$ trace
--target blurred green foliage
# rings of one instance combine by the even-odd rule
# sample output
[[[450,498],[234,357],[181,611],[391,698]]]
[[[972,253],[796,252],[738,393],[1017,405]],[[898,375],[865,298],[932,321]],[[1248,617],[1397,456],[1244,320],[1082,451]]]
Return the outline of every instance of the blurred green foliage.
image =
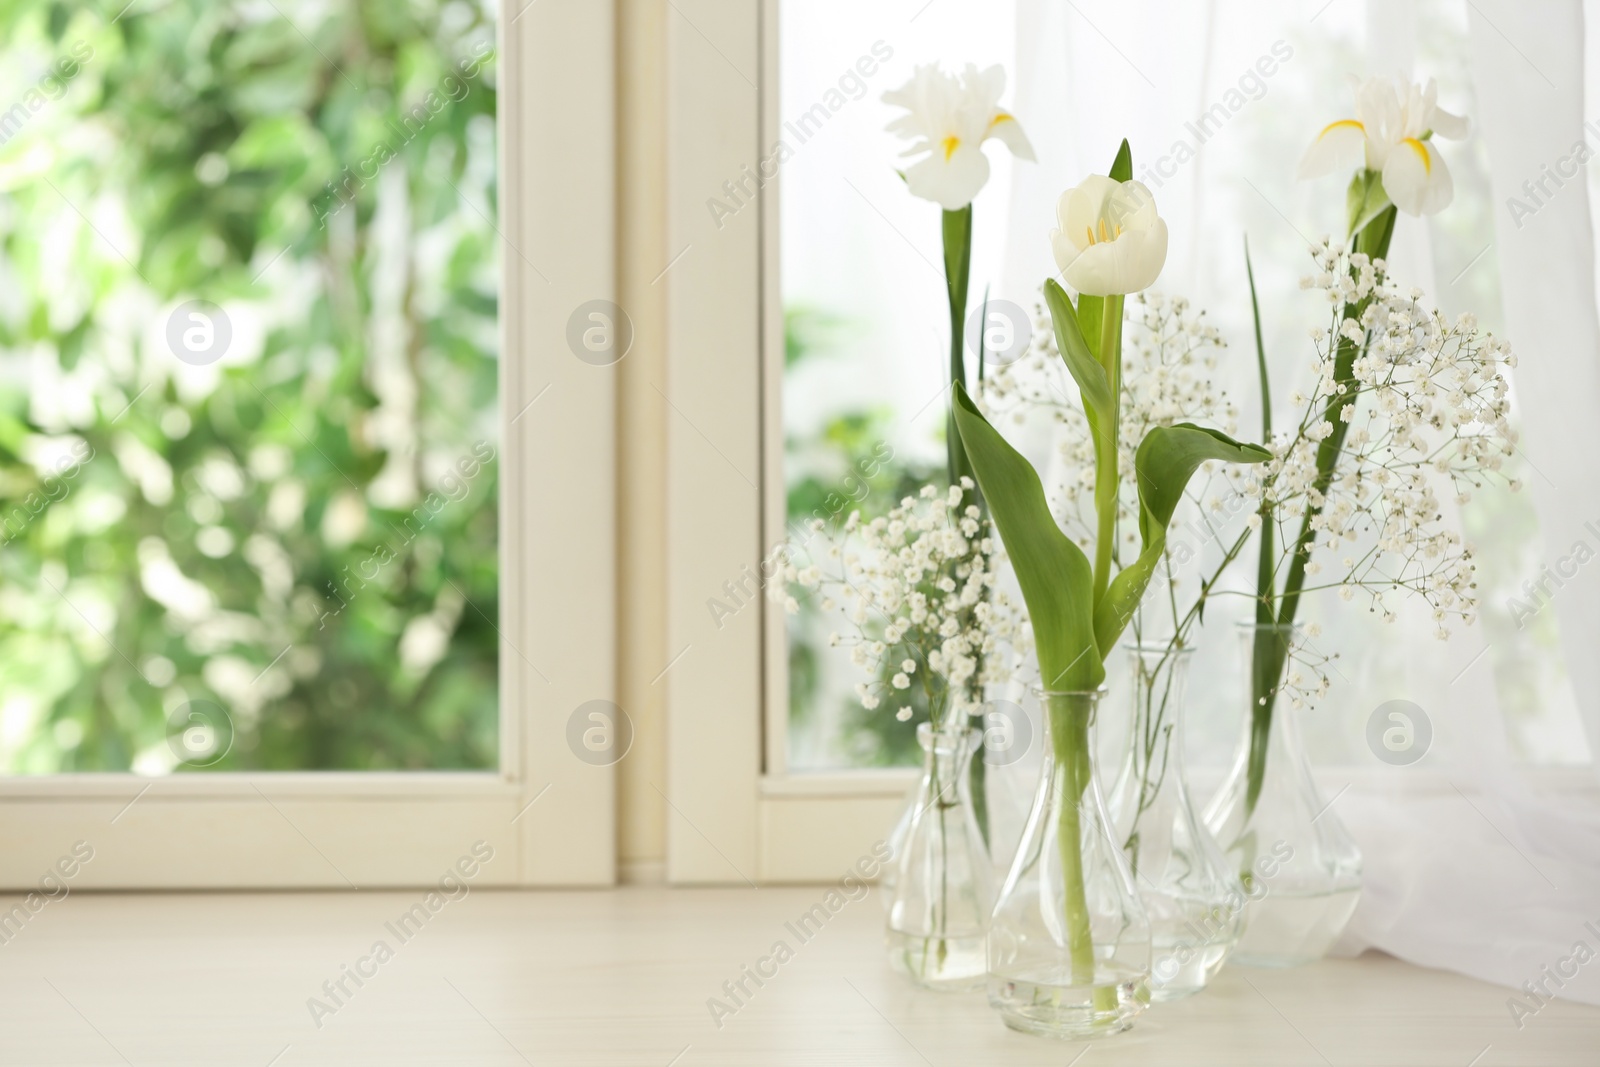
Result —
[[[195,700],[226,707],[236,736],[214,769],[485,768],[497,763],[497,249],[494,33],[488,7],[462,0],[332,0],[324,4],[191,0],[129,5],[0,0],[0,602],[0,773],[173,769],[167,719]],[[218,362],[196,367],[175,358],[167,332],[176,307],[194,299],[221,306],[233,339]]]
[[[832,526],[841,525],[854,510],[867,520],[876,517],[943,474],[942,465],[921,464],[896,454],[888,442],[896,414],[887,406],[837,411],[816,434],[785,434],[785,460],[788,526],[793,540],[805,540],[807,524],[818,518]],[[840,628],[840,620],[810,599],[799,601],[799,613],[789,617],[789,711],[792,728],[816,732],[822,701],[837,703],[836,736],[812,738],[826,750],[805,753],[822,764],[860,767],[914,764],[921,759],[914,726],[929,718],[925,695],[918,686],[870,711],[854,696],[853,685],[867,677],[841,650],[827,647],[827,634]],[[798,304],[785,308],[785,364],[788,371],[807,360],[835,358],[831,349],[849,323],[825,310]],[[910,705],[914,714],[908,722],[895,719],[896,709]]]

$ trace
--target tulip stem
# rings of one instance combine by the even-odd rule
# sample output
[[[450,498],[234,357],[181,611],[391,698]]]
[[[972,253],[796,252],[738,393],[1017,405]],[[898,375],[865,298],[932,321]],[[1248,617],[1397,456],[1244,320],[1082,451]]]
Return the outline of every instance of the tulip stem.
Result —
[[[1101,299],[1101,321],[1099,325],[1097,356],[1110,387],[1110,411],[1101,413],[1101,441],[1097,442],[1095,500],[1098,521],[1093,592],[1094,604],[1098,607],[1109,586],[1116,541],[1116,524],[1119,486],[1118,447],[1120,427],[1121,357],[1122,323],[1125,296],[1111,295]]]

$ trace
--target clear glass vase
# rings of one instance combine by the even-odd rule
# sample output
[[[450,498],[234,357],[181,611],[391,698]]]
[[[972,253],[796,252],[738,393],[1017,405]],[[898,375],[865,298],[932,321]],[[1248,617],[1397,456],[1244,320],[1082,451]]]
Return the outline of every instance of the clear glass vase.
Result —
[[[1129,741],[1119,774],[1107,800],[1108,815],[1150,922],[1152,946],[1150,989],[1154,1001],[1175,1000],[1202,990],[1220,968],[1240,933],[1244,895],[1238,878],[1192,804],[1184,771],[1183,744],[1187,676],[1193,649],[1151,645],[1129,645],[1133,681]]]
[[[1251,966],[1292,966],[1318,961],[1338,938],[1356,908],[1361,888],[1361,853],[1316,785],[1301,742],[1293,701],[1279,698],[1298,636],[1298,628],[1245,623],[1239,628],[1245,676],[1249,689],[1249,709],[1238,750],[1226,778],[1206,809],[1205,821],[1237,872],[1246,895],[1245,928],[1232,954],[1232,961]]]
[[[924,753],[923,771],[904,832],[895,849],[892,880],[887,890],[886,940],[891,967],[922,987],[939,990],[971,990],[983,987],[986,967],[985,933],[994,898],[993,868],[975,815],[970,788],[969,763],[981,742],[981,731],[964,724],[937,731],[928,723],[919,724],[917,736]]]
[[[1042,711],[1044,750],[1040,782],[1019,844],[991,919],[988,943],[988,998],[1008,1027],[1052,1037],[1089,1037],[1120,1032],[1149,1004],[1150,928],[1120,847],[1113,839],[1099,787],[1093,750],[1094,723],[1101,692],[1035,692]]]

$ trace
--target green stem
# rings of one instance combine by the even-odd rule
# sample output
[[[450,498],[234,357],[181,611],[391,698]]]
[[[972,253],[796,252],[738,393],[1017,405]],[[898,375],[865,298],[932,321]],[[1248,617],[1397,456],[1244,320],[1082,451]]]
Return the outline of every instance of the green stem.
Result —
[[[1269,578],[1275,572],[1267,563],[1274,544],[1267,534],[1271,527],[1270,511],[1263,514],[1262,563],[1257,575],[1267,575],[1268,585],[1258,590],[1257,623],[1266,629],[1258,629],[1252,646],[1251,733],[1245,808],[1247,817],[1253,812],[1262,788],[1273,709],[1287,666],[1291,642],[1289,638],[1304,587],[1307,565],[1315,538],[1314,522],[1323,508],[1308,501],[1292,550],[1289,567],[1281,593],[1274,591]],[[1334,375],[1337,388],[1323,412],[1334,431],[1318,445],[1314,493],[1327,493],[1350,425],[1343,416],[1355,402],[1360,388],[1352,367],[1365,345],[1341,336],[1336,345]],[[1391,204],[1352,235],[1351,248],[1373,259],[1386,258],[1396,219],[1396,210]],[[1371,296],[1343,307],[1341,317],[1359,320],[1371,302]]]
[[[1095,1010],[1113,1010],[1116,1005],[1116,989],[1095,984],[1096,958],[1085,882],[1083,829],[1081,819],[1082,806],[1091,781],[1090,731],[1094,697],[1087,694],[1057,694],[1047,697],[1054,754],[1059,773],[1058,847],[1062,864],[1064,915],[1073,985],[1092,987]]]
[[[960,210],[942,212],[942,233],[950,329],[949,384],[966,384],[964,360],[964,330],[970,275],[972,218],[972,208],[970,204]],[[947,474],[951,485],[959,485],[961,477],[972,477],[971,464],[954,421],[953,396],[946,406]]]
[[[942,217],[942,237],[949,315],[950,345],[948,373],[950,383],[966,384],[964,351],[966,312],[970,280],[972,217],[972,204],[956,211],[944,211]],[[946,405],[947,476],[950,485],[960,485],[963,477],[975,479],[970,461],[955,423],[953,400]],[[972,762],[969,779],[980,833],[987,846],[989,836],[985,783],[986,767],[980,753]],[[981,495],[975,487],[964,492],[964,502],[986,509]],[[981,380],[983,369],[980,348],[978,372]]]
[[[1122,320],[1125,297],[1121,295],[1104,297],[1101,303],[1102,317],[1099,330],[1097,354],[1111,388],[1110,412],[1100,415],[1104,422],[1096,449],[1095,505],[1098,519],[1093,584],[1093,604],[1099,605],[1109,585],[1116,543],[1116,523],[1119,486],[1118,449],[1120,422],[1121,356]]]
[[[989,834],[986,792],[985,788],[986,776],[986,767],[981,746],[973,755],[969,772],[969,787],[972,791],[973,807],[981,838],[986,848],[989,846]],[[980,719],[980,729],[984,729],[985,725]]]

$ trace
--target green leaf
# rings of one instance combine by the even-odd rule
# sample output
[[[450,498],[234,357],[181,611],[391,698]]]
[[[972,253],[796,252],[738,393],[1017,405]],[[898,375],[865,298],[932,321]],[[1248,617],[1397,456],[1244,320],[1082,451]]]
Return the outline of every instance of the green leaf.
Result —
[[[1091,353],[1098,353],[1101,349],[1101,332],[1104,314],[1104,297],[1083,294],[1079,294],[1076,306],[1077,322],[1080,328],[1083,340]]]
[[[1271,397],[1258,298],[1253,272],[1247,237],[1244,243],[1244,250],[1250,294],[1262,408],[1262,427],[1263,440],[1269,440],[1272,434],[1271,421]]]
[[[1242,463],[1261,463],[1271,458],[1271,452],[1258,445],[1239,442],[1218,430],[1185,423],[1151,429],[1140,444],[1135,456],[1135,470],[1141,505],[1139,523],[1142,542],[1141,556],[1113,579],[1094,617],[1097,647],[1108,650],[1114,644],[1141,600],[1165,547],[1168,526],[1193,474],[1205,461],[1214,460]]]
[[[1079,314],[1060,285],[1052,278],[1044,284],[1046,303],[1050,312],[1058,349],[1069,371],[1080,390],[1092,431],[1098,436],[1101,432],[1100,415],[1114,410],[1110,383],[1103,368],[1085,337]],[[1093,298],[1098,309],[1100,298]],[[1100,328],[1097,317],[1095,324],[1096,331]],[[1091,298],[1080,297],[1081,302]]]
[[[1392,204],[1383,186],[1380,173],[1369,169],[1362,169],[1355,174],[1347,191],[1347,210],[1349,222],[1349,232],[1353,235],[1360,231]]]
[[[954,392],[954,416],[978,482],[1017,576],[1030,617],[1044,688],[1077,692],[1094,689],[1104,681],[1105,671],[1095,639],[1092,599],[1092,568],[1083,551],[1059,530],[1051,513],[1039,477],[1030,464],[986,421],[958,382]]]
[[[1275,584],[1274,570],[1276,563],[1274,524],[1271,506],[1264,498],[1259,511],[1261,520],[1257,578],[1257,593],[1255,617],[1258,624],[1268,625],[1274,622]],[[1262,410],[1262,440],[1270,440],[1272,434],[1271,419],[1271,395],[1257,292],[1253,276],[1253,268],[1246,239],[1245,254],[1252,309]]]
[[[1109,177],[1120,182],[1132,180],[1133,172],[1131,157],[1131,149],[1128,141],[1124,138],[1109,172]]]

